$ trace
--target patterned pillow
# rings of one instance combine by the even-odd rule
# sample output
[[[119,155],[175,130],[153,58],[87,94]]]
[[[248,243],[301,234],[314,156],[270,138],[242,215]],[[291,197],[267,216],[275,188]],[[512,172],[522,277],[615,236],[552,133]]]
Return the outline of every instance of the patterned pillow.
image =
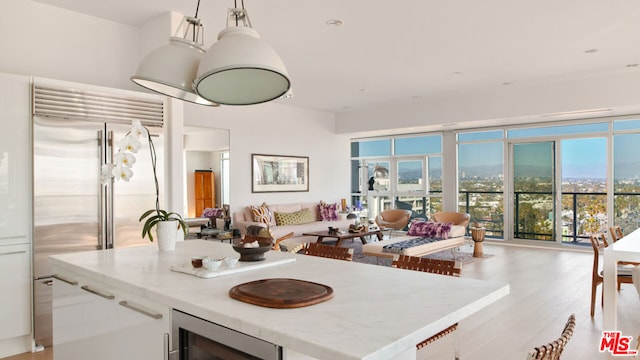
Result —
[[[334,221],[339,220],[338,210],[339,208],[339,203],[328,204],[322,201],[318,205],[318,212],[320,216],[320,220],[325,221]]]
[[[256,206],[251,206],[251,212],[254,222],[258,222],[268,224],[266,225],[272,226],[276,225],[275,219],[271,210],[264,202],[262,205]]]
[[[420,236],[430,238],[438,238],[447,239],[452,228],[453,223],[426,222],[428,221],[418,221],[411,223],[407,235],[412,236]]]
[[[278,226],[287,225],[295,225],[308,223],[316,221],[315,220],[309,208],[307,208],[291,213],[275,212],[276,223]]]

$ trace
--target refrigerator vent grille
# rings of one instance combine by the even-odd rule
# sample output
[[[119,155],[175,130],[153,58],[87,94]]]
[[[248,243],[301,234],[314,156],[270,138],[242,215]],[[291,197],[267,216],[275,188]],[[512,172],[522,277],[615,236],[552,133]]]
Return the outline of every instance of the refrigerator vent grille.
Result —
[[[128,96],[65,88],[59,88],[34,84],[33,89],[33,116],[54,117],[68,119],[77,119],[104,122],[128,124],[133,120],[139,120],[144,126],[163,127],[163,103],[160,99],[156,101],[145,98]]]

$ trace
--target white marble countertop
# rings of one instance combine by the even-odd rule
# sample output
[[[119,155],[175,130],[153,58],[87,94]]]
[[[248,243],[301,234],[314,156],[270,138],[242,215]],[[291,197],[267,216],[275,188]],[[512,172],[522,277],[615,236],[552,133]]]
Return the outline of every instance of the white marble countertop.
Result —
[[[170,266],[188,261],[191,255],[205,255],[219,257],[236,254],[229,244],[199,240],[191,240],[178,243],[175,251],[159,253],[156,245],[58,255],[50,258],[55,268],[87,276],[106,285],[121,289],[281,346],[319,359],[391,359],[414,347],[417,343],[507,295],[510,287],[506,284],[436,275],[387,267],[271,251],[266,254],[268,259],[295,256],[296,261],[251,271],[208,279],[171,271]],[[328,301],[311,306],[293,309],[271,309],[234,300],[228,296],[229,289],[238,284],[265,278],[290,278],[310,281],[330,286],[334,291],[334,297]]]

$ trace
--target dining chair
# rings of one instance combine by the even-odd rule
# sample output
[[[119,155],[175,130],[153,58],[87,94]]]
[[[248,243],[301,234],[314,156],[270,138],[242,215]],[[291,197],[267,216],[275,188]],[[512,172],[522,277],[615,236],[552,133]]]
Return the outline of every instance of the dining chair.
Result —
[[[594,251],[594,259],[592,271],[591,307],[591,311],[590,313],[593,318],[594,315],[596,290],[597,286],[603,283],[603,273],[599,268],[599,260],[601,251],[608,246],[605,233],[595,233],[590,236],[590,240]],[[630,265],[618,264],[618,274],[617,278],[618,282],[618,290],[620,290],[621,283],[632,283],[631,270]]]
[[[303,252],[306,255],[316,256],[321,257],[341,260],[352,261],[353,257],[353,248],[340,247],[315,243],[309,243],[304,247]]]
[[[575,315],[571,314],[569,317],[567,322],[560,337],[552,342],[536,347],[528,353],[527,360],[559,360],[564,348],[572,336],[576,325]]]
[[[612,241],[615,242],[622,238],[624,235],[619,225],[617,225],[609,227],[609,229]]]
[[[461,274],[461,262],[450,260],[442,260],[416,257],[404,255],[395,255],[392,262],[392,267],[400,269],[413,270],[443,275],[459,277]],[[455,359],[459,359],[459,343],[456,330],[459,327],[457,322],[434,335],[422,341],[416,345],[416,350],[419,351],[428,345],[450,334],[454,335]]]

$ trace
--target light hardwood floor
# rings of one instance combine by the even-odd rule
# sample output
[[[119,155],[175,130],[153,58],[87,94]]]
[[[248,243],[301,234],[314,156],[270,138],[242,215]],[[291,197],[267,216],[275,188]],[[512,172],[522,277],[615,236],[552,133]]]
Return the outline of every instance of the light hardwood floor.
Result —
[[[32,353],[26,353],[9,357],[3,358],[3,360],[53,360],[53,349],[50,347],[44,349],[44,351]]]
[[[600,305],[600,293],[602,285],[598,287],[596,311],[594,318],[590,317],[591,270],[593,258],[592,252],[573,252],[485,243],[484,252],[494,256],[463,265],[462,276],[472,278],[509,283],[511,294],[461,322],[459,328],[461,358],[473,360],[496,359],[525,359],[527,352],[535,346],[541,345],[559,337],[566,320],[571,313],[575,313],[577,321],[576,330],[565,351],[562,359],[608,359],[613,357],[597,352],[602,329],[602,309]],[[633,285],[623,284],[619,296],[618,309],[619,325],[623,335],[637,337],[640,333],[640,299]],[[28,354],[5,358],[9,360],[52,360],[52,352],[49,347],[44,353]],[[444,358],[436,354],[435,360]],[[462,251],[472,251],[468,246]]]
[[[461,359],[525,359],[528,351],[534,347],[547,343],[558,338],[570,314],[575,313],[577,322],[576,329],[563,354],[563,359],[609,359],[614,357],[598,351],[603,324],[600,300],[602,284],[598,288],[595,316],[591,319],[590,312],[591,274],[593,263],[593,251],[577,252],[491,244],[486,243],[483,251],[495,256],[463,265],[461,276],[493,281],[510,283],[511,294],[459,323]],[[640,333],[640,299],[634,285],[623,284],[618,299],[618,323],[623,335],[637,337]]]

